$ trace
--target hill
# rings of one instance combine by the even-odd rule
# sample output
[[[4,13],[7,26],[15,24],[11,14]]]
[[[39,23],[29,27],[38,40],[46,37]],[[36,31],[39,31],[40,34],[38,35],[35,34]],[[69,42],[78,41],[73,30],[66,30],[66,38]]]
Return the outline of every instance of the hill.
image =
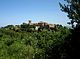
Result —
[[[4,27],[0,28],[0,59],[45,59],[58,58],[62,58],[65,51],[65,49],[61,47],[64,43],[67,36],[71,36],[69,35],[71,34],[69,29],[66,27],[61,26],[63,25],[56,25],[56,26],[55,30],[51,30],[47,29],[43,28],[45,29],[42,29],[42,31],[32,31],[32,27],[33,28],[35,28],[35,26],[23,23],[24,24],[13,26],[15,25],[8,25]],[[36,29],[33,29],[34,30]]]

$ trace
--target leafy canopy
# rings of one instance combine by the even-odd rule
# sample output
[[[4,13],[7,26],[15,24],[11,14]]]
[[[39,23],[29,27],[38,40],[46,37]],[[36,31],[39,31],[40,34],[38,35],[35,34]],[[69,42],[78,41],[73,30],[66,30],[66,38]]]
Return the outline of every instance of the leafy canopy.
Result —
[[[71,24],[74,29],[74,24],[75,22],[78,27],[80,24],[80,0],[63,0],[67,2],[67,3],[63,5],[60,3],[59,4],[61,8],[62,11],[68,14],[67,16],[68,16],[70,20],[71,18],[71,22],[68,22],[68,24]]]

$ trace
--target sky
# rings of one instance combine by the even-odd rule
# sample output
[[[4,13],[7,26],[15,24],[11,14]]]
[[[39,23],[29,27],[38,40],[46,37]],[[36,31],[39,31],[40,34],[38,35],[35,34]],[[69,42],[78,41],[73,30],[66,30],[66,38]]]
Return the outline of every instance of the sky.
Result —
[[[59,2],[64,3],[64,1],[62,0],[0,0],[0,27],[3,26],[9,25],[13,25],[22,24],[23,22],[27,23],[29,21],[27,20],[32,20],[32,22],[37,22],[42,21],[54,24],[61,24],[66,26],[68,21],[69,21],[68,16],[67,18],[67,14],[66,14],[60,10]]]

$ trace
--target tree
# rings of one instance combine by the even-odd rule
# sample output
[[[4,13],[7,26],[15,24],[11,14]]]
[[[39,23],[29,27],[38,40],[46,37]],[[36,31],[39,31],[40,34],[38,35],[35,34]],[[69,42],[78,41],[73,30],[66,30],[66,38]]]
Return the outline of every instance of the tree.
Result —
[[[59,3],[61,8],[61,12],[62,11],[68,14],[67,16],[70,17],[68,18],[72,20],[68,23],[72,25],[73,30],[70,32],[72,32],[71,39],[69,40],[72,40],[67,42],[69,42],[67,46],[66,45],[64,42],[64,47],[66,48],[66,52],[69,56],[69,58],[67,59],[71,58],[69,59],[74,59],[72,58],[76,59],[80,58],[79,55],[80,57],[80,47],[79,49],[80,43],[80,38],[79,40],[80,36],[79,37],[80,33],[80,0],[63,0],[67,2],[67,3],[63,5],[60,3]],[[76,26],[74,28],[74,23],[76,23]],[[67,40],[66,39],[66,41],[67,41]],[[68,47],[68,48],[67,49],[67,47]]]
[[[72,25],[72,28],[74,28],[74,24],[75,22],[78,27],[80,24],[80,0],[63,0],[66,1],[68,4],[61,5],[63,4],[59,3],[60,6],[62,11],[68,14],[67,16],[68,16],[70,20],[71,18],[71,22],[67,23]]]
[[[14,25],[8,25],[3,28],[12,29],[14,28]]]

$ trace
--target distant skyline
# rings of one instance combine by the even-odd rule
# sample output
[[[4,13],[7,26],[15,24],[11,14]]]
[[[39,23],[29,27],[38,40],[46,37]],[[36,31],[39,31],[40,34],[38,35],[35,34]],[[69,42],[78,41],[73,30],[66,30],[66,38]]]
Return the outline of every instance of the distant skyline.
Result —
[[[26,22],[27,23],[30,18],[32,21],[32,22],[36,22],[43,21],[54,24],[61,24],[66,26],[68,21],[69,21],[68,16],[67,18],[67,14],[66,14],[60,10],[59,2],[65,3],[64,2],[64,0],[0,0],[0,27],[3,26],[5,26],[11,24],[9,25],[13,24],[11,25],[22,24],[24,22]]]

